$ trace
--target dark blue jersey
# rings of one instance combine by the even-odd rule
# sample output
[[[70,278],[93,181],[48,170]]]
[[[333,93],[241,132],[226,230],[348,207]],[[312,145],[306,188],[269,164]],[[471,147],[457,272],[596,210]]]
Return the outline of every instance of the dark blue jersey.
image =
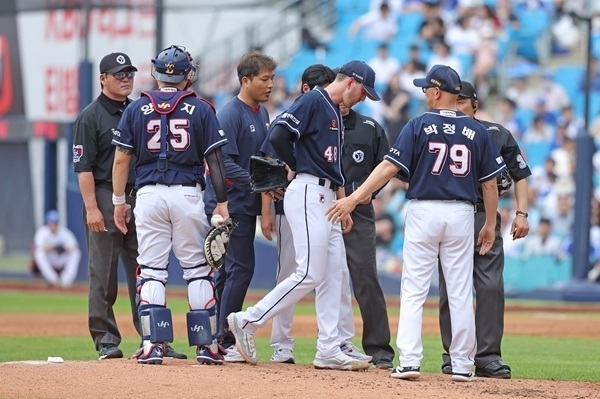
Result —
[[[269,118],[267,110],[261,106],[254,109],[242,101],[236,96],[231,100],[218,112],[217,117],[223,129],[228,140],[228,144],[222,148],[227,160],[231,164],[227,165],[227,195],[229,212],[233,214],[254,215],[260,215],[261,207],[261,199],[260,194],[254,194],[250,192],[248,169],[249,159],[251,155],[258,153],[261,146],[265,140],[269,126]],[[207,186],[204,197],[207,215],[211,213],[216,205],[216,198],[209,171],[207,175]],[[231,177],[231,172],[238,175]],[[240,176],[246,177],[240,180]]]
[[[334,104],[325,89],[318,87],[300,96],[291,106],[275,123],[284,127],[296,136],[295,148],[296,160],[296,173],[306,173],[322,178],[329,178],[335,185],[344,186],[345,182],[342,170],[341,154],[343,137],[343,123],[338,105]]]
[[[410,183],[405,198],[427,200],[461,200],[476,203],[480,183],[494,177],[507,167],[498,150],[483,125],[461,112],[446,110],[433,110],[410,120],[402,130],[399,137],[385,158],[399,167],[399,176]]]
[[[160,91],[152,91],[133,102],[127,107],[118,125],[117,130],[113,132],[113,145],[132,150],[137,158],[136,167],[136,187],[139,188],[149,184],[160,184],[171,185],[198,182],[204,185],[204,156],[215,149],[226,144],[227,140],[221,128],[211,105],[205,101],[198,98],[191,91],[188,96],[185,92],[164,89]],[[166,145],[161,145],[161,115],[154,107],[173,110],[166,115]],[[167,160],[159,165],[158,160],[162,147]],[[153,104],[148,94],[154,98]]]

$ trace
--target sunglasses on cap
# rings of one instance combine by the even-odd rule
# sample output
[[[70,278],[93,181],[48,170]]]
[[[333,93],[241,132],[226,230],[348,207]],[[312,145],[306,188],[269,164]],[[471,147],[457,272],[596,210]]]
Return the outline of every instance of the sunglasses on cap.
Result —
[[[122,80],[126,78],[130,79],[134,78],[135,74],[135,71],[128,71],[124,72],[123,71],[119,72],[113,73],[110,74],[118,80]]]

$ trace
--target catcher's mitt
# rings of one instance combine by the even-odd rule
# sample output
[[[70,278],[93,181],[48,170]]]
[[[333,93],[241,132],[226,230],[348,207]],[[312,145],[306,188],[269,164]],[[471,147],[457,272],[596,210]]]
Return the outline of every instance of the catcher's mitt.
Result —
[[[513,182],[513,180],[510,174],[506,168],[502,173],[496,176],[496,178],[499,198],[505,195],[509,191],[512,186]]]
[[[251,155],[249,162],[250,184],[252,193],[259,193],[284,188],[289,184],[287,177],[286,164],[278,159],[274,158],[269,158],[258,155]]]
[[[224,265],[226,252],[230,237],[231,231],[234,226],[231,218],[227,218],[222,224],[210,229],[204,241],[204,252],[207,263],[215,270],[219,270]]]

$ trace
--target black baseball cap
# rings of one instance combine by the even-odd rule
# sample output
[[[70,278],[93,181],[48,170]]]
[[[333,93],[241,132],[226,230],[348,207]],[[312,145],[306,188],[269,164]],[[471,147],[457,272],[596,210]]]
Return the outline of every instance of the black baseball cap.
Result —
[[[413,80],[413,84],[417,87],[427,88],[428,87],[437,87],[441,90],[453,94],[459,94],[461,90],[461,81],[457,72],[449,66],[437,64],[432,67],[427,74],[425,78],[418,78]]]
[[[347,63],[340,67],[339,73],[340,73],[353,78],[358,82],[362,84],[366,91],[369,98],[374,101],[379,101],[380,97],[375,90],[375,73],[373,69],[363,61],[358,61],[354,60]]]
[[[138,70],[132,63],[128,55],[124,53],[120,52],[115,52],[107,55],[103,57],[99,65],[100,73],[115,73],[123,71],[136,71]]]
[[[475,89],[471,83],[467,81],[462,81],[462,87],[458,97],[477,99],[477,94]]]
[[[301,84],[307,84],[311,89],[317,85],[321,86],[332,83],[335,79],[336,75],[330,68],[322,64],[315,64],[306,68],[303,73],[301,79]]]

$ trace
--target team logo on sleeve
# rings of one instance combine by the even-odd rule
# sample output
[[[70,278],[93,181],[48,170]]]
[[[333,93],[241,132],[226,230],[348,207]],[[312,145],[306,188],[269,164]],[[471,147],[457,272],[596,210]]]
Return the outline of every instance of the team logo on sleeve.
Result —
[[[74,143],[72,147],[73,155],[73,163],[78,163],[83,155],[83,146],[81,145],[74,145]]]
[[[516,158],[518,162],[518,164],[520,169],[525,169],[527,167],[527,163],[526,162],[522,156],[521,154],[518,154]]]
[[[226,136],[225,135],[224,131],[221,129],[219,131],[218,129],[218,134],[222,137]]]
[[[281,119],[287,119],[294,123],[295,125],[299,125],[301,123],[299,119],[298,119],[293,115],[290,113],[286,112],[281,115]]]
[[[121,132],[118,130],[114,128],[111,129],[113,137],[118,137],[120,138],[121,136]]]
[[[362,163],[364,160],[364,152],[361,150],[357,150],[352,153],[353,160],[357,163]]]
[[[504,162],[502,157],[500,156],[496,158],[497,165],[498,164],[502,164]]]

